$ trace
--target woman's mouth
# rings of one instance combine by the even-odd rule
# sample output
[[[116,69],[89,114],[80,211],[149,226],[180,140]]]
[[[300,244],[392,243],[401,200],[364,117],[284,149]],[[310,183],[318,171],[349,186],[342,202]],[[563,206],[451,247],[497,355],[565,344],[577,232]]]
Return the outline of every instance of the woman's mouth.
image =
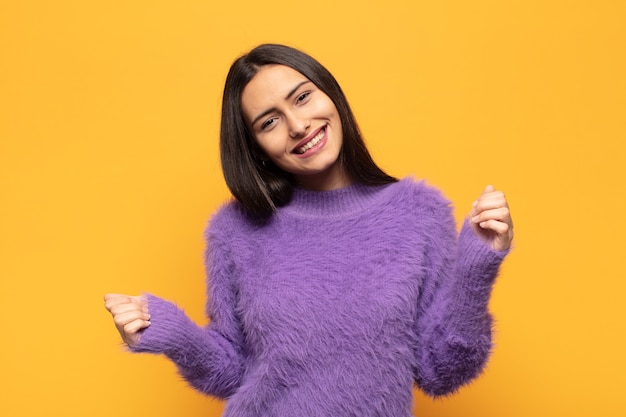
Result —
[[[297,154],[303,154],[308,150],[315,146],[316,145],[322,140],[324,136],[326,131],[326,127],[324,127],[309,141],[303,145],[295,149],[294,152]]]

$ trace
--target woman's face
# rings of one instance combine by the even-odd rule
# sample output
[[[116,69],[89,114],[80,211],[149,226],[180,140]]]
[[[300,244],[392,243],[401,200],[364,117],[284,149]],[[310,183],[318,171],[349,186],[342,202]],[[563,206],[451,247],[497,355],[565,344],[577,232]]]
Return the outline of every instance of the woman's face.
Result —
[[[313,83],[300,73],[289,67],[281,65],[266,65],[261,68],[244,89],[242,95],[242,111],[245,119],[258,144],[272,162],[285,171],[291,173],[300,185],[308,189],[326,190],[340,188],[350,183],[338,159],[343,141],[340,117],[332,100]]]

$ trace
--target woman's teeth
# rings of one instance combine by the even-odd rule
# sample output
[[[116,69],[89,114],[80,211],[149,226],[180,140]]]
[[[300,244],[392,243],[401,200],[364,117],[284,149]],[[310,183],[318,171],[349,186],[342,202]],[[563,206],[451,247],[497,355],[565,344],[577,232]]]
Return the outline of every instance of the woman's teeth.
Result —
[[[313,139],[301,147],[295,150],[297,154],[302,154],[320,142],[320,140],[324,137],[325,131],[325,129],[322,129]]]

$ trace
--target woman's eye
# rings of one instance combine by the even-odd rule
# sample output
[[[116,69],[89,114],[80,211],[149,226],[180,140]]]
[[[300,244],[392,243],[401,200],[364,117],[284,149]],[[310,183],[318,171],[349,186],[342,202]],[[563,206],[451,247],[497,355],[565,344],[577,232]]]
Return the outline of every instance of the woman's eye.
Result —
[[[267,129],[269,127],[273,124],[275,119],[273,118],[269,118],[271,119],[267,119],[266,121],[262,123],[261,128],[263,130]]]
[[[310,94],[308,91],[301,94],[297,97],[296,102],[300,103],[306,100]]]

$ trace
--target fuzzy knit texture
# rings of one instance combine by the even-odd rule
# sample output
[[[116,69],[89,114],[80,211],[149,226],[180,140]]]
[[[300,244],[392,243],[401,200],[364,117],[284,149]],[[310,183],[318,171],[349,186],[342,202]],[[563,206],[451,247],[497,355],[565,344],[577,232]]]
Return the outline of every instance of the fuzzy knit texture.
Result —
[[[308,191],[296,188],[292,201],[280,210],[263,226],[249,222],[237,202],[226,203],[213,217],[207,230],[208,327],[197,326],[173,303],[148,294],[151,324],[142,334],[136,352],[165,353],[177,366],[182,376],[201,392],[228,399],[224,417],[318,416],[323,417],[411,417],[413,383],[432,397],[451,393],[480,374],[490,354],[492,320],[487,308],[490,294],[499,267],[507,252],[494,251],[474,234],[466,221],[458,236],[449,202],[434,188],[409,178],[386,186],[353,185],[334,191]]]

